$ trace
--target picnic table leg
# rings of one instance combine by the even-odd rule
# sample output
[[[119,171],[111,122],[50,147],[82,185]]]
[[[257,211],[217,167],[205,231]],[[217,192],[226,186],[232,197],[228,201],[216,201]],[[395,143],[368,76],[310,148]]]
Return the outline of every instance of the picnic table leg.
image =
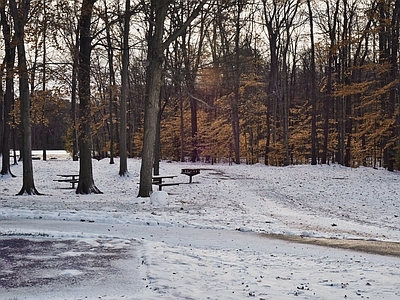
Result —
[[[192,179],[193,175],[189,175],[190,180],[189,178],[189,183],[192,183]]]
[[[73,174],[72,178],[73,182],[72,183],[72,189],[75,189],[75,177]]]

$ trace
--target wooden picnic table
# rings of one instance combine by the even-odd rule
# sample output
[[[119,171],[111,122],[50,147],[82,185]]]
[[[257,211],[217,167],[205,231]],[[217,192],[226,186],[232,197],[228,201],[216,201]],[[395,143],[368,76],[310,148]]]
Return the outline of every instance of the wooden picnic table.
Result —
[[[179,185],[179,183],[169,182],[165,182],[164,179],[172,179],[178,176],[176,175],[153,175],[152,178],[152,183],[159,186],[159,191],[161,191],[163,186],[166,186]]]
[[[153,183],[161,183],[165,180],[163,179],[171,179],[177,177],[176,175],[153,175],[152,178]]]
[[[79,181],[79,174],[58,174],[56,175],[63,178],[56,179],[53,181],[62,182],[66,182],[71,183],[72,187],[70,188],[74,189],[75,187],[75,183],[78,183]]]

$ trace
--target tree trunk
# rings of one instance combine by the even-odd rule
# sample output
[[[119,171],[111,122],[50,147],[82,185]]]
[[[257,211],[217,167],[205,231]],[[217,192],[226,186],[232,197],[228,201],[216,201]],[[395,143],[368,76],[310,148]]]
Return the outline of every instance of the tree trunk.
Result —
[[[265,165],[269,165],[270,143],[271,131],[270,129],[271,125],[270,110],[271,112],[270,103],[270,99],[267,99],[266,108],[267,106],[266,117],[266,143],[265,148],[264,163]]]
[[[90,27],[93,5],[96,0],[84,0],[82,4],[80,22],[79,20],[80,40],[79,63],[78,75],[79,87],[78,89],[80,102],[79,109],[80,122],[79,123],[78,138],[80,158],[79,181],[76,191],[77,194],[81,194],[102,193],[95,185],[93,179],[92,167],[91,146],[92,141],[91,132],[91,127],[90,82],[90,64],[91,42]]]
[[[42,36],[43,38],[43,60],[42,83],[43,98],[42,115],[42,121],[41,119],[42,125],[42,158],[45,162],[47,159],[47,146],[48,148],[47,141],[48,143],[47,127],[45,123],[46,100],[47,97],[46,92],[46,66],[47,46],[46,44],[47,26],[46,1],[44,0],[43,3],[43,13],[44,21],[43,19],[44,24]]]
[[[332,21],[328,19],[327,25],[329,30],[328,34],[330,43],[328,55],[327,75],[326,92],[324,104],[324,139],[322,153],[321,164],[328,164],[328,154],[329,132],[329,125],[330,111],[332,103],[332,86],[333,78],[332,78],[334,58],[335,54],[336,32],[338,21],[338,16],[340,0],[336,0],[333,17]],[[327,11],[329,12],[331,9],[327,1]]]
[[[183,162],[185,161],[185,149],[184,145],[185,141],[184,126],[184,115],[183,104],[183,100],[181,96],[179,107],[180,111],[180,161]]]
[[[160,108],[159,96],[160,98],[163,61],[163,54],[165,49],[178,37],[200,12],[206,0],[201,1],[183,25],[171,34],[169,36],[165,42],[163,42],[164,26],[166,15],[170,1],[168,0],[151,0],[149,30],[147,34],[148,44],[146,79],[145,105],[144,128],[144,133],[142,153],[142,161],[140,173],[140,184],[138,197],[149,197],[152,190],[152,169],[154,162],[154,154],[155,148],[157,120]]]
[[[194,96],[196,93],[195,87],[195,83],[196,79],[203,48],[204,34],[205,36],[204,29],[205,23],[203,18],[200,24],[199,35],[198,39],[199,43],[195,59],[192,59],[194,54],[192,54],[191,47],[189,43],[191,39],[192,32],[188,30],[184,30],[184,33],[182,35],[182,41],[181,45],[182,53],[184,64],[185,78],[185,82],[186,88],[188,92],[188,96],[190,105],[191,115],[191,128],[192,146],[191,161],[195,162],[199,160],[198,137],[198,105],[197,100]],[[181,1],[181,9],[183,15],[185,11]],[[183,23],[183,20],[180,21]],[[194,63],[191,62],[194,60]]]
[[[109,69],[109,112],[110,116],[109,118],[110,126],[109,124],[110,140],[110,164],[114,164],[114,134],[113,113],[113,102],[116,101],[114,94],[115,78],[114,64],[113,57],[114,59],[114,54],[111,39],[110,26],[107,15],[107,5],[106,0],[104,0],[105,14],[106,37],[107,39],[107,49]]]
[[[129,36],[130,4],[130,0],[126,0],[125,14],[124,21],[123,43],[122,64],[122,74],[121,95],[120,118],[120,139],[119,146],[120,165],[119,176],[125,176],[128,174],[127,163],[127,110],[128,80],[128,74],[129,52],[129,47],[128,40]]]
[[[154,154],[153,174],[155,175],[159,175],[160,173],[160,169],[161,149],[161,122],[162,110],[159,110],[157,120],[156,133],[156,137],[154,147],[155,147]],[[160,107],[161,105],[161,99],[160,101]]]
[[[309,13],[310,27],[311,49],[311,63],[310,67],[311,75],[311,93],[312,113],[311,144],[312,142],[311,149],[311,164],[316,166],[317,162],[317,139],[316,116],[316,107],[317,103],[316,94],[316,79],[315,56],[314,36],[313,21],[313,17],[311,5],[310,0],[307,0],[307,2]]]
[[[154,154],[155,148],[157,120],[160,107],[159,98],[160,96],[164,48],[162,39],[164,31],[164,22],[168,6],[168,0],[156,1],[158,0],[151,0],[151,8],[153,17],[149,25],[148,40],[148,52],[147,59],[149,64],[146,73],[145,115],[144,118],[144,132],[142,156],[142,161],[140,173],[140,184],[138,197],[149,197],[152,191],[152,171],[154,160]]]
[[[1,1],[0,9],[1,19],[1,24],[3,29],[3,33],[5,48],[5,72],[6,78],[5,80],[6,86],[5,90],[2,115],[5,118],[2,121],[2,139],[1,144],[2,168],[0,174],[3,175],[8,175],[15,176],[11,174],[10,163],[10,147],[11,127],[10,123],[11,119],[10,111],[11,112],[14,99],[13,87],[14,83],[13,79],[15,56],[15,47],[11,43],[11,29],[9,24],[8,24],[5,12],[5,1]]]
[[[396,146],[399,147],[399,135],[398,137],[399,129],[399,115],[396,116],[396,98],[399,97],[399,92],[397,88],[392,88],[389,93],[389,100],[388,107],[389,117],[394,119],[394,125],[391,125],[390,129],[391,139],[390,144],[387,149],[388,157],[387,165],[388,171],[394,171],[395,167],[396,157]],[[399,79],[398,70],[399,70],[398,63],[399,42],[400,34],[400,0],[396,0],[393,13],[391,25],[391,52],[390,61],[390,80],[395,81]],[[397,153],[400,153],[400,150],[397,149]],[[398,110],[397,114],[400,112]]]
[[[72,130],[72,155],[73,161],[78,161],[79,156],[78,151],[79,153],[78,145],[77,110],[76,106],[77,102],[77,76],[79,61],[79,29],[76,33],[76,38],[75,47],[73,51],[73,64],[72,68],[71,89],[71,108]]]
[[[10,6],[14,22],[16,43],[17,41],[18,59],[19,85],[20,99],[21,106],[20,109],[21,121],[22,145],[23,167],[23,185],[18,195],[28,194],[31,195],[41,195],[36,189],[34,184],[32,159],[31,138],[30,102],[29,87],[29,79],[27,67],[24,37],[24,30],[30,7],[30,0],[20,1],[18,7],[15,0],[10,0]]]
[[[241,70],[240,65],[240,44],[239,46],[240,38],[240,31],[241,27],[240,20],[240,16],[243,9],[244,4],[240,0],[236,2],[237,8],[237,12],[235,23],[235,51],[233,73],[233,96],[230,102],[231,106],[231,123],[234,142],[234,150],[235,158],[234,160],[236,164],[240,164],[240,137],[239,114],[239,98],[240,78],[240,74]]]

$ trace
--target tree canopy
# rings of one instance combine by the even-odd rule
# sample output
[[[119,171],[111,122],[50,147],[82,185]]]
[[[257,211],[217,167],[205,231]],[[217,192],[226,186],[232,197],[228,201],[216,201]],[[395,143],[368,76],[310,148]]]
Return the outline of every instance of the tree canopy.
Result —
[[[337,163],[351,167],[363,166],[384,167],[391,171],[400,168],[400,99],[399,62],[400,0],[339,1],[335,0],[283,1],[268,0],[250,1],[242,0],[164,1],[140,0],[85,1],[93,5],[86,40],[82,36],[82,17],[89,11],[82,1],[18,1],[19,9],[25,3],[25,14],[13,14],[14,1],[0,0],[2,57],[0,100],[0,147],[3,157],[9,162],[10,147],[22,150],[28,142],[33,149],[66,148],[77,158],[78,139],[87,142],[89,156],[99,158],[119,156],[123,158],[119,174],[126,174],[125,157],[143,157],[139,196],[148,196],[151,192],[151,174],[158,171],[158,159],[186,161],[232,161],[236,163],[263,163],[277,166],[302,163]],[[23,57],[14,57],[16,42],[21,34],[20,20],[24,21],[24,46],[26,50],[26,74],[23,67]],[[83,42],[89,44],[90,60],[84,66],[81,59]],[[2,175],[10,168],[3,159]],[[21,138],[31,127],[30,140]],[[85,76],[81,67],[88,68],[89,75]]]

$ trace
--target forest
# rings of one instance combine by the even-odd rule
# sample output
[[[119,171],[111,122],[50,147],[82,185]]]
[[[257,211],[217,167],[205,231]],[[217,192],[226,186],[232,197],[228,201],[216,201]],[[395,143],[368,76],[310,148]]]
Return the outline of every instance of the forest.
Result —
[[[120,176],[127,174],[126,158],[142,157],[141,179],[139,195],[148,196],[151,191],[151,172],[158,173],[158,160],[224,162],[283,166],[293,164],[338,164],[349,167],[383,167],[390,171],[400,170],[400,84],[399,80],[400,0],[176,0],[0,0],[1,28],[0,148],[2,155],[2,175],[10,173],[10,153],[19,149],[24,161],[24,183],[20,193],[41,194],[34,188],[31,156],[31,149],[43,149],[43,159],[47,149],[67,149],[75,160],[81,159],[78,193],[101,193],[93,183],[90,161],[92,157],[113,159],[120,156]]]

